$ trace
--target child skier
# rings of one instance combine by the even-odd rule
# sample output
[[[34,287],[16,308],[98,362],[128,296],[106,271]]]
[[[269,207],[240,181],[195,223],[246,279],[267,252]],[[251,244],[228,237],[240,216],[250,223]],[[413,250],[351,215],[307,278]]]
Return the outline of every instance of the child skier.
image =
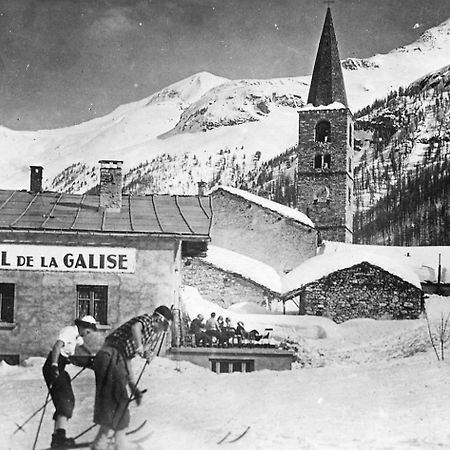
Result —
[[[52,434],[51,447],[55,448],[68,447],[74,444],[74,439],[66,437],[66,428],[68,420],[72,417],[75,401],[71,383],[70,377],[65,368],[70,362],[69,358],[74,355],[76,346],[84,346],[83,338],[93,331],[97,331],[96,320],[91,316],[87,315],[80,319],[75,319],[75,325],[66,327],[61,330],[55,343],[47,358],[42,370],[47,385],[55,407],[55,412],[53,416],[54,422],[54,433]],[[86,354],[90,354],[90,351],[85,347]]]

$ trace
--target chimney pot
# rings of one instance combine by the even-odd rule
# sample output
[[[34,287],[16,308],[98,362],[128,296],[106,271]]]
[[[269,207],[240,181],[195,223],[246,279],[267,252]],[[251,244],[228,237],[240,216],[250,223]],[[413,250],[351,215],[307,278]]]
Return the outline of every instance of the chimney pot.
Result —
[[[205,191],[207,184],[207,183],[203,181],[200,181],[197,183],[198,187],[198,196],[203,196],[205,195]]]
[[[42,192],[43,167],[41,166],[30,166],[30,191],[35,193]]]
[[[113,160],[99,160],[100,168],[100,208],[108,209],[112,211],[119,212],[122,205],[122,167],[123,161]]]

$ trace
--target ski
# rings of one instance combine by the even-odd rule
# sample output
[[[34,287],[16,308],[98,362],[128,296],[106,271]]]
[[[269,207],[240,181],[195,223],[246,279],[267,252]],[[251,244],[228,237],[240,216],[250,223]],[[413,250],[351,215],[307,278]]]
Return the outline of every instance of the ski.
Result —
[[[143,436],[139,438],[131,440],[131,443],[135,444],[139,444],[146,441],[153,435],[153,431],[152,431],[146,435]]]
[[[141,425],[140,425],[134,429],[126,432],[126,435],[130,435],[135,433],[139,431],[146,425],[147,421],[148,420],[144,420]]]
[[[93,441],[84,441],[82,442],[76,443],[70,446],[56,447],[51,447],[43,449],[41,450],[66,450],[82,448],[90,448],[90,447],[93,443]],[[131,435],[136,433],[142,429],[146,424],[148,420],[144,420],[140,425],[132,430],[126,432],[126,435]],[[144,436],[143,440],[147,439],[147,438],[152,432],[148,435]],[[136,442],[137,443],[141,441],[141,439],[137,439]]]
[[[232,443],[236,442],[246,435],[245,434],[249,431],[250,427],[251,426],[247,426],[247,428],[240,434],[233,438],[229,439],[230,435],[231,437],[231,433],[229,430],[222,439],[217,442],[218,446],[219,445],[223,443]]]
[[[249,431],[250,427],[249,425],[241,434],[234,438],[227,441],[227,443],[233,443],[239,440],[240,439]]]
[[[83,441],[85,442],[75,443],[73,445],[67,446],[67,445],[59,447],[49,447],[41,450],[66,450],[82,448],[90,448],[90,447],[93,443],[93,441]]]
[[[225,441],[231,433],[229,430],[226,435],[220,440],[216,443],[219,445]]]

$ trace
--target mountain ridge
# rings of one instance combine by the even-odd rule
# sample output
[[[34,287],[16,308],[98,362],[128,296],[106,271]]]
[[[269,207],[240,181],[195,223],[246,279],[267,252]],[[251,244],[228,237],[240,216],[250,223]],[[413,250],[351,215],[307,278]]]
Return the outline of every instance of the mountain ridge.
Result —
[[[70,188],[73,192],[81,192],[94,186],[97,180],[89,175],[100,159],[122,159],[127,172],[162,155],[173,157],[194,153],[199,161],[210,159],[219,165],[225,151],[237,152],[235,158],[251,160],[258,154],[258,162],[263,163],[296,145],[298,128],[296,110],[306,102],[310,76],[256,80],[231,80],[205,72],[200,72],[167,87],[141,100],[120,106],[108,115],[70,127],[58,129],[21,132],[0,127],[0,137],[6,158],[0,172],[3,188],[26,189],[29,176],[29,164],[43,165],[47,188],[56,189]],[[431,71],[444,60],[448,63],[450,51],[450,19],[424,32],[417,41],[383,55],[378,55],[362,60],[356,58],[342,61],[350,105],[354,108],[361,102],[364,106],[385,95],[397,85],[409,85],[403,81],[414,77],[411,82]],[[71,184],[52,182],[68,168],[74,167],[87,167],[80,172],[88,179],[75,181]],[[195,179],[192,186],[183,182],[183,193],[192,193],[195,188]],[[157,189],[170,189],[166,182],[162,187],[152,186]],[[209,176],[214,177],[216,172],[208,170]],[[203,176],[197,171],[196,176]]]

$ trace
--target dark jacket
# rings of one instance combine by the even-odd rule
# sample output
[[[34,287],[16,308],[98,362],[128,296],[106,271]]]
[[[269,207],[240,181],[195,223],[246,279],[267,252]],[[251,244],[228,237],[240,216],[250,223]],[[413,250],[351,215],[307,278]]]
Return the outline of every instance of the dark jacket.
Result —
[[[192,320],[189,330],[190,333],[195,334],[199,333],[202,331],[204,331],[205,327],[203,323],[197,318],[196,318]]]

